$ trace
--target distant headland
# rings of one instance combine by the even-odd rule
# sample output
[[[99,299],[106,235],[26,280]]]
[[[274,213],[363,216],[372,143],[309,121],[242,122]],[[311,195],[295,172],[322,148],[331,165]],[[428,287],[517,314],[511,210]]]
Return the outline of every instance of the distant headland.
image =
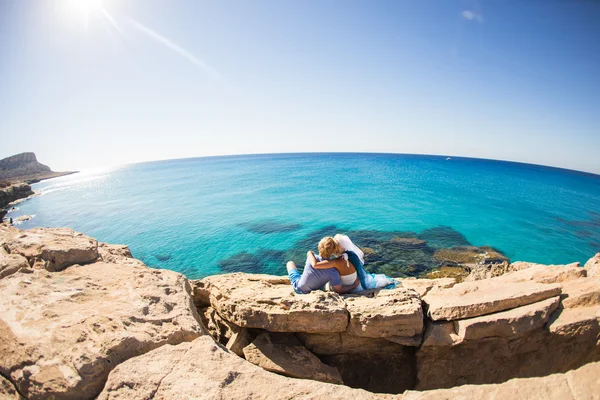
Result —
[[[43,180],[70,174],[78,171],[58,172],[53,172],[48,166],[38,162],[36,156],[33,152],[23,152],[0,160],[0,180],[9,183],[18,183],[22,182],[29,183],[35,183]]]
[[[25,152],[8,157],[0,160],[0,222],[6,213],[3,208],[15,201],[26,198],[34,194],[31,188],[30,184],[43,180],[76,173],[78,171],[58,172],[54,172],[47,166],[38,162],[34,152]]]

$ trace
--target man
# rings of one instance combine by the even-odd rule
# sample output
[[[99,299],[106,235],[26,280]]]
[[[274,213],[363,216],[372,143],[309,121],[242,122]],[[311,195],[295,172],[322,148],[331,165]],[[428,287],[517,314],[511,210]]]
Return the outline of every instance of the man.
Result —
[[[356,280],[353,285],[345,286],[342,285],[340,275],[336,268],[347,263],[343,258],[329,260],[325,260],[320,256],[314,254],[311,250],[307,254],[307,260],[302,274],[299,273],[294,262],[290,260],[287,264],[288,275],[294,291],[298,294],[307,294],[314,290],[320,290],[328,283],[330,283],[334,291],[340,294],[347,293],[357,287],[360,282]],[[318,266],[321,268],[314,268]]]

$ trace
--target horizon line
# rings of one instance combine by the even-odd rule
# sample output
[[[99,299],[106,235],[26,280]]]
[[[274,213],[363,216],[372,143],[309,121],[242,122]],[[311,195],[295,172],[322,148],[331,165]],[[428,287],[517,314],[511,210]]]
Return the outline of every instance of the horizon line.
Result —
[[[317,155],[336,154],[340,155],[344,154],[351,155],[390,155],[413,156],[426,156],[443,158],[446,157],[470,160],[480,160],[516,164],[561,170],[579,174],[588,175],[596,178],[600,178],[600,172],[598,173],[550,165],[510,160],[497,159],[466,156],[460,156],[448,154],[416,153],[399,153],[377,152],[370,152],[327,151],[323,152],[287,152],[267,153],[249,153],[229,154],[211,155],[171,158],[159,159],[143,161],[100,166],[87,169],[89,170],[99,168],[133,165],[160,162],[187,160],[210,158],[226,158],[250,156],[296,155]]]

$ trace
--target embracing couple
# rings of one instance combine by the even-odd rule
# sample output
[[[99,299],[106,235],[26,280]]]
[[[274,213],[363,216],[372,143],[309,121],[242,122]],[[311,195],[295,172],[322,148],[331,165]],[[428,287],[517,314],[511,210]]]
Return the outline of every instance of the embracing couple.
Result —
[[[322,290],[328,283],[335,292],[342,294],[347,293],[354,293],[369,289],[396,287],[398,283],[393,279],[381,274],[370,274],[364,268],[364,254],[362,250],[352,243],[346,235],[337,234],[333,237],[324,237],[318,244],[319,255],[315,255],[311,250],[307,254],[307,258],[302,275],[298,271],[294,262],[290,261],[287,264],[288,275],[294,291],[298,294],[307,294],[314,290]]]

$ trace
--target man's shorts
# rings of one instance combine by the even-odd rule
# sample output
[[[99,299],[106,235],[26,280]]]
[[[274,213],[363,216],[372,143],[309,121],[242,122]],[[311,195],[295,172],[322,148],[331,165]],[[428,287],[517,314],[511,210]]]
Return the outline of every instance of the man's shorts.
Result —
[[[297,282],[300,280],[301,276],[297,269],[295,269],[288,274],[290,281],[295,293],[300,294],[304,294],[304,293],[298,290],[297,287]]]

